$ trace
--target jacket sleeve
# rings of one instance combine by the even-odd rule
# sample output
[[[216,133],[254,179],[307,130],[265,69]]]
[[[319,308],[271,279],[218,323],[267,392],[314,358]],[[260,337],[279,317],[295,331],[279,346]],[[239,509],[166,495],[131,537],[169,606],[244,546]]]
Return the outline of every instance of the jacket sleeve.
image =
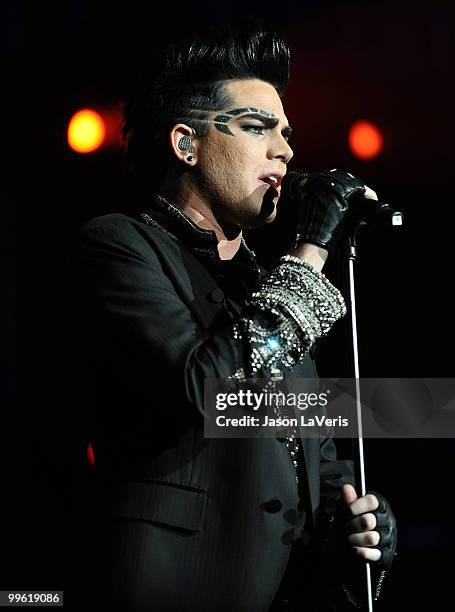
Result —
[[[122,379],[118,383],[125,383],[139,395],[147,396],[153,393],[157,378],[169,384],[169,394],[174,396],[179,389],[187,401],[198,403],[202,401],[203,383],[205,377],[227,378],[243,364],[243,348],[241,343],[234,339],[232,324],[210,334],[201,327],[165,272],[158,252],[146,235],[140,233],[131,222],[111,223],[107,226],[87,226],[82,229],[77,246],[76,263],[83,306],[82,312],[91,335],[90,342],[93,352],[88,358],[95,358]],[[172,377],[165,380],[161,376],[170,373]]]
[[[354,464],[352,460],[344,459],[338,459],[336,446],[333,438],[328,437],[321,442],[320,451],[320,474],[321,496],[321,505],[322,509],[326,514],[330,514],[336,510],[336,505],[341,497],[341,489],[342,485],[348,483],[355,486]]]
[[[338,291],[318,272],[294,258],[289,258],[279,264],[265,277],[260,288],[245,305],[238,318],[217,329],[203,330],[166,272],[162,252],[154,246],[151,235],[123,216],[115,216],[115,221],[88,224],[81,232],[78,253],[82,292],[90,302],[88,312],[98,347],[105,347],[101,360],[118,373],[118,384],[126,378],[137,392],[150,393],[152,382],[165,373],[172,373],[171,390],[173,395],[180,390],[185,399],[203,410],[203,387],[205,378],[228,378],[240,372],[247,375],[260,373],[266,377],[272,366],[279,362],[291,367],[306,356],[308,348],[343,314],[344,303]]]

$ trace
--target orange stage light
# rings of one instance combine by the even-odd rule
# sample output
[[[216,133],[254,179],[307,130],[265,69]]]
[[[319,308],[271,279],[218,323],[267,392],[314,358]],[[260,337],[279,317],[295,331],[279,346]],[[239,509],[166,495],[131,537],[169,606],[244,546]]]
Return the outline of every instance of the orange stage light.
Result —
[[[350,127],[348,138],[349,146],[353,155],[361,159],[367,160],[378,156],[383,147],[383,137],[380,131],[375,125],[368,121],[364,120],[359,120]]]
[[[75,113],[70,120],[68,128],[68,144],[73,150],[79,153],[89,153],[95,151],[104,143],[106,132],[105,123],[101,115],[94,111],[89,109],[84,109]]]

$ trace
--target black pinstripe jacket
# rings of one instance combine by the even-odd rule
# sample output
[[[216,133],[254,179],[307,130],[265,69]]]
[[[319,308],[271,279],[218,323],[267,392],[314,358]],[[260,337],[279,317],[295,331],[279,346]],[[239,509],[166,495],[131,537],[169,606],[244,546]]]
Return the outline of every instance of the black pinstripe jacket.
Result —
[[[295,533],[296,516],[307,514],[306,529],[311,532],[319,510],[321,477],[336,492],[343,482],[352,481],[351,462],[337,461],[333,440],[304,439],[299,494],[293,466],[286,445],[275,439],[204,439],[201,415],[204,377],[229,377],[243,362],[243,345],[232,337],[232,322],[243,301],[262,273],[245,243],[232,261],[218,259],[215,233],[200,229],[177,210],[161,202],[137,217],[117,213],[93,219],[80,230],[77,254],[77,338],[81,383],[79,390],[84,397],[102,499],[99,529],[100,555],[96,563],[97,592],[106,607],[125,610],[224,612],[265,612],[269,607],[284,572]],[[291,372],[293,376],[315,377],[314,364],[310,358]]]

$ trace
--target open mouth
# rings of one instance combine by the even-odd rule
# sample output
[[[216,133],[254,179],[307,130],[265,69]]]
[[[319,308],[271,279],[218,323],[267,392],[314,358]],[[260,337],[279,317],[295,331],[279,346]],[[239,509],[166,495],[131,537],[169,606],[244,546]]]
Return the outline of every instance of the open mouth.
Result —
[[[263,176],[258,179],[259,181],[260,182],[273,187],[279,194],[281,190],[281,182],[283,177],[279,174],[269,174]]]

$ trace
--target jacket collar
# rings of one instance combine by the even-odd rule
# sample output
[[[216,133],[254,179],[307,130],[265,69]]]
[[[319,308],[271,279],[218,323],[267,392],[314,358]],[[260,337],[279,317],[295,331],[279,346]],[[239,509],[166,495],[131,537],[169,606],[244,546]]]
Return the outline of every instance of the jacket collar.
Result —
[[[212,260],[222,262],[219,256],[218,247],[218,240],[214,231],[201,228],[175,205],[161,195],[155,194],[153,201],[153,206],[147,209],[140,215],[145,221],[150,223],[150,217],[163,230],[175,240],[181,241],[197,255]],[[254,252],[250,250],[242,237],[241,245],[238,252],[232,260],[243,264],[252,269],[259,275],[260,271]]]

